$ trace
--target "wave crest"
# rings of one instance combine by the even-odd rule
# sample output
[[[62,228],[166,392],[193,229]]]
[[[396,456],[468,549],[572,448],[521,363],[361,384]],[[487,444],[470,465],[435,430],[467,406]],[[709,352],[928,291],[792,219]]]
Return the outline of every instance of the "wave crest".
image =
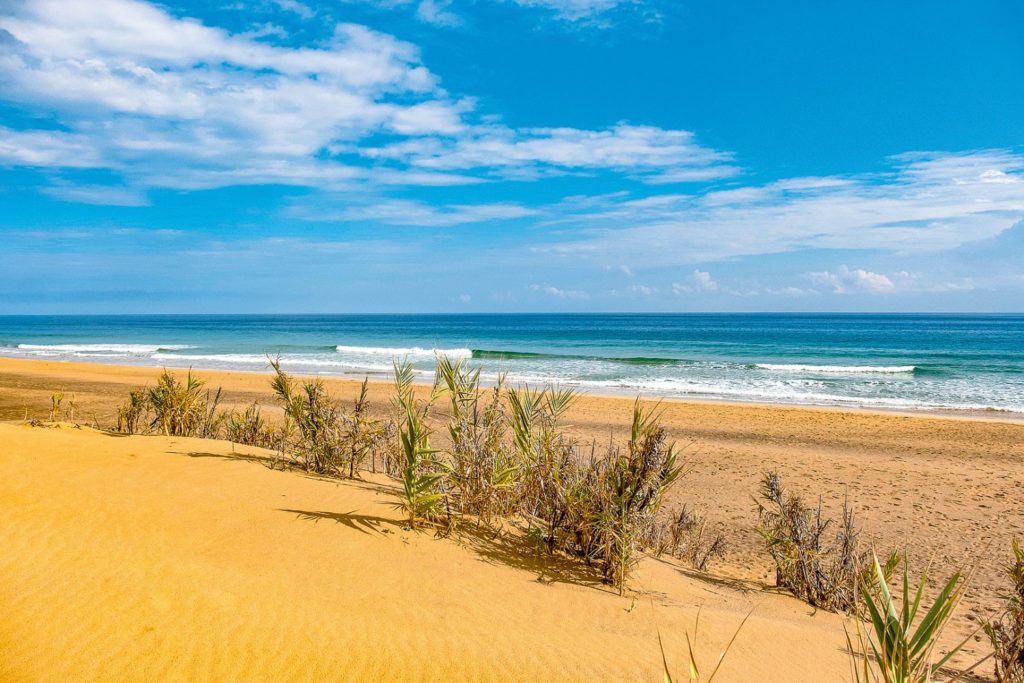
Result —
[[[780,371],[815,373],[830,374],[890,374],[913,373],[916,369],[915,365],[897,366],[851,366],[829,365],[793,364],[776,364],[760,363],[753,366],[758,369]]]
[[[465,348],[442,349],[436,348],[406,347],[368,347],[337,345],[334,350],[340,354],[398,357],[406,356],[415,357],[433,357],[438,354],[451,358],[472,358],[473,354],[472,350]]]

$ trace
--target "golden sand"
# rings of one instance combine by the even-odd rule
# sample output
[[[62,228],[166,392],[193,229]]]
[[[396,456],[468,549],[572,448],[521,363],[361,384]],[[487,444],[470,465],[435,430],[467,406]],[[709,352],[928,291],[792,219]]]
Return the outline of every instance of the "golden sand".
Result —
[[[692,627],[698,605],[703,605],[700,647],[709,664],[749,609],[755,612],[723,667],[721,681],[834,681],[846,668],[840,618],[811,611],[794,599],[690,577],[673,564],[647,559],[634,580],[640,594],[621,597],[594,583],[573,564],[538,562],[537,554],[482,537],[434,538],[432,533],[404,531],[387,482],[338,483],[269,468],[261,461],[268,453],[215,441],[144,436],[117,437],[85,428],[0,425],[0,593],[0,679],[7,681],[216,680],[505,680],[660,681],[659,629],[682,676],[685,629]]]
[[[976,563],[977,571],[947,641],[967,632],[998,607],[1007,586],[1001,574],[1013,538],[1024,538],[1024,424],[1010,420],[925,416],[804,408],[665,401],[664,422],[692,465],[669,503],[695,505],[728,540],[727,556],[711,565],[712,578],[696,578],[668,563],[647,560],[638,571],[636,605],[578,577],[570,564],[552,585],[536,581],[542,570],[522,548],[495,546],[478,539],[439,539],[400,530],[385,480],[356,486],[322,481],[240,460],[187,456],[188,452],[231,454],[229,443],[146,437],[117,438],[83,430],[2,426],[0,460],[0,604],[13,616],[0,620],[0,679],[22,680],[119,677],[171,678],[181,661],[181,678],[344,678],[656,680],[660,658],[655,628],[660,627],[679,667],[697,604],[703,604],[710,658],[752,604],[757,607],[718,681],[841,680],[846,672],[840,621],[787,597],[768,594],[774,572],[756,534],[752,499],[763,471],[776,468],[786,484],[834,512],[847,494],[869,539],[881,549],[907,548],[915,571],[931,560],[935,579]],[[0,359],[0,421],[46,417],[51,392],[63,388],[78,404],[76,420],[108,426],[128,390],[154,381],[154,369]],[[582,396],[569,416],[575,433],[584,440],[626,436],[632,399]],[[272,411],[267,376],[253,373],[199,372],[212,386],[224,386],[226,403],[240,405],[256,399]],[[371,404],[382,411],[391,395],[389,384],[371,384]],[[328,379],[332,392],[354,397],[356,382]],[[969,652],[983,653],[985,643],[971,642]]]

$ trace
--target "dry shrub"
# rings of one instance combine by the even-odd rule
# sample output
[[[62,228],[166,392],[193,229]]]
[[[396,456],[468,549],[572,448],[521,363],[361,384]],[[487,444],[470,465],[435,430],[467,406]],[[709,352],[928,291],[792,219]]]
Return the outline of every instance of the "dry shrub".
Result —
[[[834,534],[827,533],[834,521],[823,517],[821,500],[816,508],[807,508],[799,496],[784,491],[778,474],[770,472],[764,476],[757,506],[759,521],[758,529],[776,566],[776,584],[789,590],[812,606],[836,612],[857,612],[858,586],[871,582],[866,573],[870,571],[869,554],[860,548],[859,531],[848,503],[844,500],[842,518]],[[898,557],[894,552],[885,564],[886,576],[890,575],[898,562]]]
[[[308,380],[298,383],[281,369],[279,361],[272,359],[271,364],[275,373],[271,383],[273,390],[284,405],[286,423],[282,433],[281,444],[297,465],[308,471],[329,476],[343,476],[354,477],[369,453],[378,446],[386,436],[386,431],[380,422],[367,418],[367,386],[365,381],[352,413],[347,413],[340,402],[329,393],[321,379]]]
[[[1007,565],[1005,571],[1012,584],[1012,592],[1007,598],[1006,609],[1000,617],[984,627],[994,649],[995,676],[998,683],[1024,683],[1024,551],[1015,539],[1012,547],[1014,555],[1013,561]]]
[[[646,533],[643,545],[657,556],[668,555],[675,558],[700,571],[706,571],[711,559],[723,557],[725,548],[725,538],[719,533],[708,536],[706,532],[707,523],[705,517],[692,511],[688,506],[684,505],[677,512],[666,517],[655,520]]]
[[[147,391],[143,389],[130,391],[128,400],[118,408],[116,431],[120,433],[131,434],[139,433],[146,428],[146,416],[148,409]]]

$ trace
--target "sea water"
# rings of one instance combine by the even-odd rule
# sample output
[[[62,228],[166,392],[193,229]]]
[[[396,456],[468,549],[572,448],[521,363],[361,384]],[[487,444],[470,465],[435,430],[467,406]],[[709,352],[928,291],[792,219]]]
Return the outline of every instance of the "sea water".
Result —
[[[436,353],[463,359],[492,381],[502,372],[510,383],[535,385],[554,384],[599,393],[626,393],[646,396],[918,410],[1002,411],[1024,414],[1024,315],[713,314],[482,314],[476,315],[264,315],[64,316],[0,316],[0,356],[135,365],[266,371],[269,357],[279,357],[284,368],[295,373],[386,378],[395,359],[409,359],[424,381],[429,381]]]

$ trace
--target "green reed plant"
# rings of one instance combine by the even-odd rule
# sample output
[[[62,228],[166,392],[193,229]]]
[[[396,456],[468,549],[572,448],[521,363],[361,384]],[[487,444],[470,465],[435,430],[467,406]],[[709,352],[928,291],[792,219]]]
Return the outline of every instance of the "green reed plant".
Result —
[[[597,476],[588,479],[596,485],[594,500],[598,506],[591,522],[595,543],[596,555],[606,579],[622,592],[628,574],[635,563],[643,541],[643,531],[653,523],[667,492],[680,477],[683,470],[672,445],[668,443],[666,430],[660,425],[658,413],[646,410],[637,399],[634,405],[631,435],[624,451],[613,451],[605,462],[597,465]]]
[[[223,418],[217,411],[221,396],[221,388],[214,393],[209,391],[203,392],[205,384],[189,371],[183,382],[165,369],[158,378],[156,385],[147,391],[147,407],[153,416],[150,428],[158,431],[166,436],[175,436],[209,438],[216,437]]]
[[[513,511],[515,490],[519,482],[519,468],[506,442],[508,419],[501,399],[503,378],[487,393],[480,388],[480,369],[469,370],[462,359],[454,360],[442,355],[437,358],[436,375],[449,400],[448,434],[451,445],[447,452],[448,458],[443,464],[451,490],[450,500],[459,515],[474,515],[488,527],[496,515],[508,514]]]
[[[282,370],[279,359],[268,359],[275,374],[271,381],[271,387],[283,405],[286,418],[294,430],[295,436],[288,448],[296,464],[306,470],[324,475],[338,476],[347,462],[346,457],[349,453],[342,424],[343,412],[340,404],[327,390],[322,380],[316,379],[298,382]]]
[[[959,572],[952,575],[922,617],[918,619],[927,582],[927,572],[923,573],[914,589],[910,585],[908,562],[903,562],[901,598],[898,603],[889,587],[889,577],[877,557],[872,554],[870,581],[860,586],[860,595],[869,619],[869,628],[865,629],[856,621],[856,645],[847,630],[847,642],[851,655],[851,663],[854,683],[931,683],[939,670],[970,640],[970,636],[936,660],[938,642],[962,597],[965,582]]]
[[[400,473],[402,485],[402,500],[395,506],[406,514],[410,527],[415,529],[420,522],[435,522],[442,517],[445,494],[441,488],[445,475],[434,456],[440,451],[430,447],[431,428],[425,423],[430,409],[438,395],[435,390],[426,402],[422,403],[417,399],[413,385],[414,375],[412,364],[406,361],[394,361],[395,390],[396,394],[395,401],[400,417],[398,433],[402,459]]]

